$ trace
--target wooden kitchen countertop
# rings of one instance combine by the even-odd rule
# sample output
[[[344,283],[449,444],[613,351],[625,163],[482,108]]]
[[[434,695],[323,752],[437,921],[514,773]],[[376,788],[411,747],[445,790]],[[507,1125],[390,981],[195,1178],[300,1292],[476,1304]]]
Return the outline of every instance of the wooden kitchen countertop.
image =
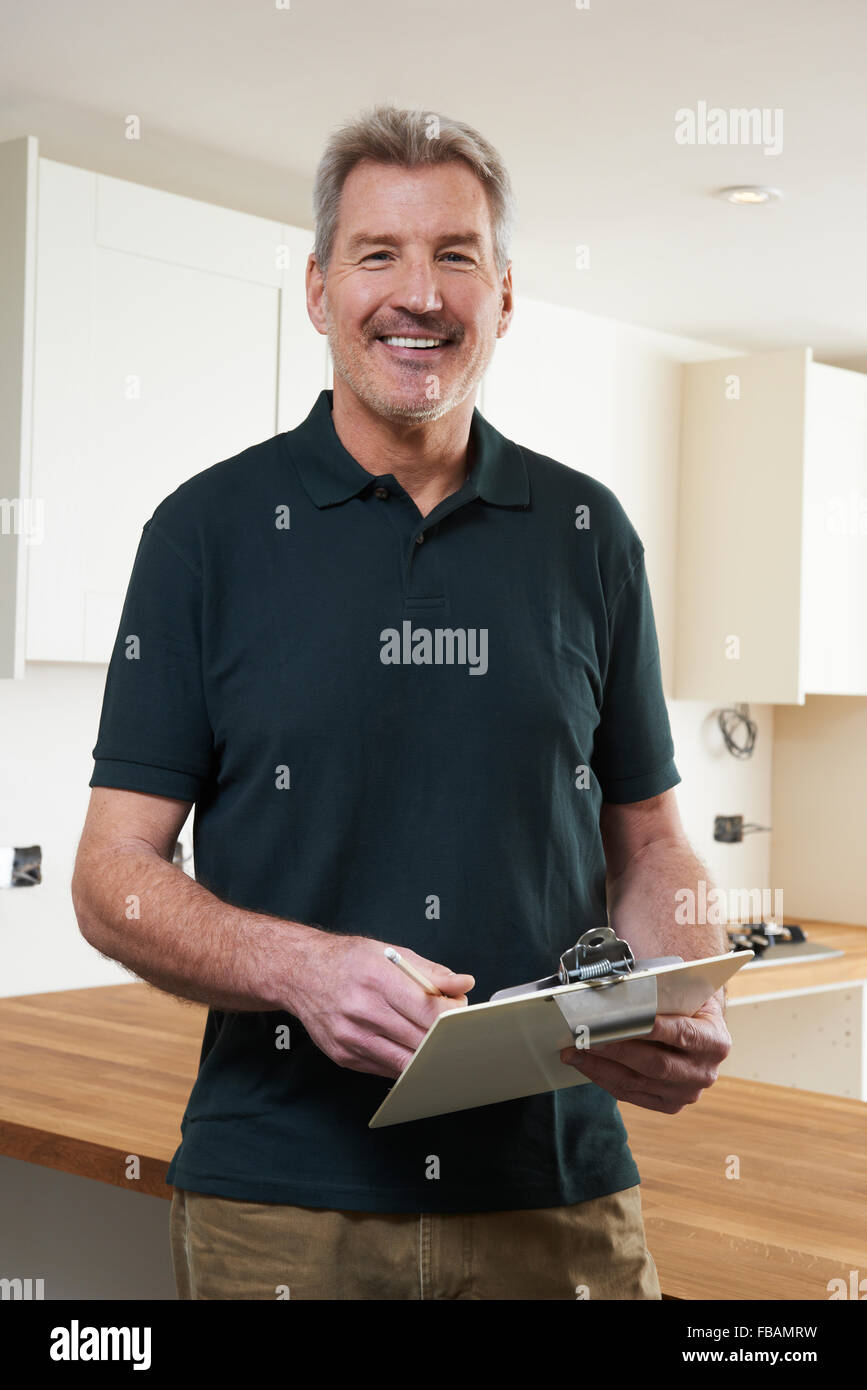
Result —
[[[867,1106],[863,1102],[722,1076],[697,1104],[672,1117],[623,1104],[621,1110],[640,1172],[648,1243],[656,1261],[664,1295],[686,1299],[827,1299],[827,1280],[867,1269],[867,1226],[863,1199],[867,1188]],[[179,1125],[196,1071],[206,1010],[138,983],[0,999],[0,1153],[166,1199],[172,1195],[164,1174],[179,1141]],[[736,975],[730,998],[867,979],[867,929],[804,923],[809,935],[845,946],[847,956],[818,964],[755,971],[761,983]],[[140,1178],[125,1176],[130,1155],[140,1159]],[[740,1164],[740,1177],[726,1178],[734,1156]]]

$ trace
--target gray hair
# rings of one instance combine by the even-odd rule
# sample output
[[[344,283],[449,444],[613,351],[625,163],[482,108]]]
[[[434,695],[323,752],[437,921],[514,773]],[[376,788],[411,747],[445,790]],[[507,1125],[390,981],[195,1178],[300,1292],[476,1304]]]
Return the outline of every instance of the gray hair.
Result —
[[[379,105],[339,127],[330,135],[316,171],[313,193],[315,235],[313,251],[318,265],[325,275],[333,250],[343,185],[352,168],[363,159],[409,168],[464,160],[484,185],[490,210],[495,259],[499,275],[506,273],[516,212],[516,202],[508,171],[497,151],[478,131],[463,123],[435,113]]]

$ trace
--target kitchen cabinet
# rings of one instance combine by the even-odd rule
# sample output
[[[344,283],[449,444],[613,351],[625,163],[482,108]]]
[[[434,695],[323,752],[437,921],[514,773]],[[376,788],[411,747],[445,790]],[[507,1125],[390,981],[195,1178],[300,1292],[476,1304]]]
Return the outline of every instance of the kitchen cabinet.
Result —
[[[804,690],[810,693],[867,695],[867,375],[812,363],[809,378],[804,505],[804,535],[802,589],[802,678]]]
[[[678,579],[674,695],[677,699],[803,704],[807,693],[867,695],[867,376],[814,362],[809,347],[684,365],[680,464]]]
[[[29,495],[40,507],[41,536],[23,547],[26,567],[26,626],[20,619],[13,639],[7,622],[3,632],[4,653],[22,675],[22,645],[28,660],[108,662],[142,526],[159,502],[189,476],[301,422],[326,381],[326,343],[309,322],[304,296],[304,265],[312,243],[312,232],[45,159],[38,159],[38,214],[26,268],[36,279],[32,361],[32,439],[29,443]]]
[[[867,931],[864,927],[800,919],[808,940],[804,956],[795,954],[772,963],[766,954],[737,972],[728,986],[727,1023],[734,1043],[724,1065],[728,1076],[867,1101]],[[826,946],[839,953],[810,958],[811,946]]]
[[[0,211],[0,679],[24,676],[26,567],[27,549],[39,535],[39,513],[30,504],[30,436],[32,412],[32,365],[35,300],[35,253],[38,169],[38,148],[34,136],[0,144],[0,175],[4,196]]]

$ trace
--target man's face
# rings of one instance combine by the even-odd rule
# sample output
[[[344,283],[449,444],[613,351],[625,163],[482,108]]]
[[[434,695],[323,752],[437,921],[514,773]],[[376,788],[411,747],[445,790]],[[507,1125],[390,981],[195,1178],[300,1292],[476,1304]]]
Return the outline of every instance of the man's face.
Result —
[[[437,419],[461,403],[479,384],[512,314],[511,271],[500,277],[495,266],[489,209],[484,187],[462,160],[410,170],[365,160],[354,167],[344,184],[335,241],[322,295],[322,315],[336,374],[376,413],[395,420],[420,421]],[[445,340],[435,347],[405,346],[385,339]],[[318,274],[311,259],[307,274],[315,306]]]

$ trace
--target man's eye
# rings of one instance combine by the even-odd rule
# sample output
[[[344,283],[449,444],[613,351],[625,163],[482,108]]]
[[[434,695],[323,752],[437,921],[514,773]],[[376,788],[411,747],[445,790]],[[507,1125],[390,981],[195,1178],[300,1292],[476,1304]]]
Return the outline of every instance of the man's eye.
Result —
[[[363,258],[364,261],[371,260],[375,260],[381,257],[388,257],[391,253],[384,251],[374,253],[370,253]],[[470,262],[470,258],[460,253],[445,253],[445,257],[453,257],[462,261]]]

